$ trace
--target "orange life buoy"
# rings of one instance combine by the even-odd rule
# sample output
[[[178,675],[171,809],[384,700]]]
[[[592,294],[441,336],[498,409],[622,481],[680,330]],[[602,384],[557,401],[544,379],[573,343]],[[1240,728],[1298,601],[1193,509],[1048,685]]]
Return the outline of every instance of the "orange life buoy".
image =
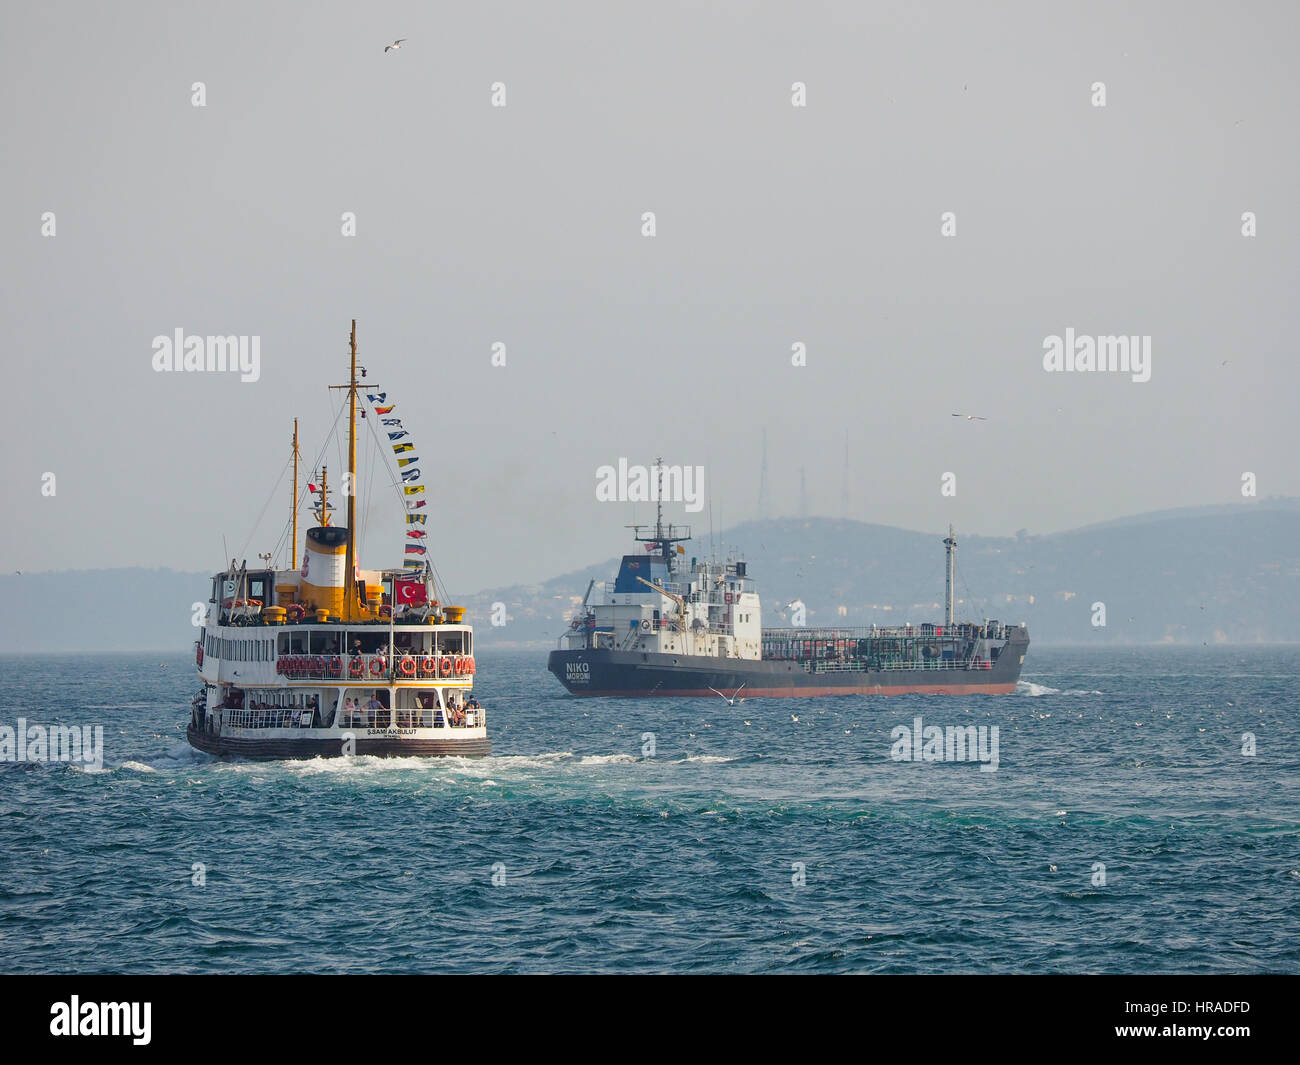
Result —
[[[329,662],[329,670],[331,674],[341,675],[342,663],[341,656],[335,655],[330,657]]]
[[[443,656],[439,661],[439,672],[441,677],[448,677],[452,675],[453,669],[453,661],[451,657],[447,656]]]
[[[300,604],[290,604],[286,611],[286,616],[289,621],[300,621],[305,615],[305,607]]]
[[[724,595],[724,602],[727,604],[734,604],[734,595],[730,592],[725,592]]]
[[[414,676],[416,672],[416,662],[411,656],[404,656],[399,663],[399,670],[403,676]]]
[[[470,656],[467,660],[467,667],[466,672],[473,675],[476,671],[476,665],[474,657]]]
[[[429,676],[437,675],[437,658],[434,656],[423,656],[420,663],[420,670],[422,675]]]
[[[370,660],[369,667],[371,674],[377,676],[384,672],[386,665],[385,659],[381,656],[375,656]]]
[[[349,673],[353,678],[358,678],[362,676],[364,672],[364,665],[360,656],[354,656],[350,662]]]

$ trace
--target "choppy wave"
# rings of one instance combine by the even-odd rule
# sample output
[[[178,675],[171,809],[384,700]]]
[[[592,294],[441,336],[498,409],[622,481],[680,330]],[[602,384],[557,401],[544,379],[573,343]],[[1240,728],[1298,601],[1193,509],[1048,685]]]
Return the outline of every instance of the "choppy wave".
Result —
[[[52,677],[48,661],[6,660],[7,695],[71,719],[110,693],[124,699],[105,731],[105,772],[26,764],[0,764],[6,856],[0,872],[0,932],[11,971],[645,971],[952,972],[956,971],[1285,972],[1300,970],[1300,920],[1294,898],[1300,837],[1300,715],[1294,714],[1300,651],[1262,650],[1227,674],[1207,673],[1203,655],[1032,650],[1034,672],[1013,697],[855,697],[791,702],[755,700],[740,713],[701,712],[701,703],[667,698],[574,704],[533,656],[482,657],[477,688],[490,706],[494,755],[480,760],[358,757],[276,762],[221,760],[188,748],[182,731],[193,681],[184,664],[159,672],[156,658],[94,657]],[[970,762],[896,762],[889,756],[891,729],[915,720],[1000,724],[1000,768],[986,773]],[[67,906],[85,903],[114,935],[67,937]],[[347,936],[321,937],[320,913],[337,913],[347,899]],[[1212,941],[1186,933],[1185,913],[1205,914],[1217,931]],[[1268,728],[1256,759],[1241,756],[1241,734]],[[656,756],[643,757],[640,736],[654,732]],[[1107,887],[1093,885],[1097,861],[1107,864]],[[206,870],[206,889],[191,884],[196,864]]]

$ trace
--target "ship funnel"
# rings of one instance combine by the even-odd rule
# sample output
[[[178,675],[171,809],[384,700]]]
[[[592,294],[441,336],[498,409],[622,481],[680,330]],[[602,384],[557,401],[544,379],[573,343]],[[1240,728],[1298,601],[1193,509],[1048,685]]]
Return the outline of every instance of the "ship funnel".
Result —
[[[326,609],[330,615],[342,615],[346,577],[345,558],[348,530],[337,526],[320,526],[307,531],[301,576],[302,601],[313,609]]]

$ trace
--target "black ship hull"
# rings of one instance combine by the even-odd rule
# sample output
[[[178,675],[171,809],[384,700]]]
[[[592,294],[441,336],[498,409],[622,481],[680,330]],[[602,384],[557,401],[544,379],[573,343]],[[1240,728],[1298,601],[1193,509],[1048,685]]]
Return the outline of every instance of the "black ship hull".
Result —
[[[373,737],[357,736],[352,744],[353,750],[345,752],[339,737],[325,738],[274,737],[258,738],[223,736],[197,728],[191,723],[187,728],[187,737],[190,744],[197,749],[217,756],[267,760],[305,759],[321,757],[340,757],[348,753],[361,756],[402,757],[484,757],[491,753],[490,741],[486,738],[446,739],[417,739],[379,736]]]
[[[716,697],[715,691],[730,697],[743,686],[742,697],[778,698],[860,694],[879,695],[920,694],[1005,694],[1014,693],[1029,640],[1023,629],[1014,630],[997,659],[974,669],[960,666],[877,668],[867,663],[833,664],[780,660],[743,660],[588,648],[551,651],[547,668],[571,694],[582,696],[646,697]]]

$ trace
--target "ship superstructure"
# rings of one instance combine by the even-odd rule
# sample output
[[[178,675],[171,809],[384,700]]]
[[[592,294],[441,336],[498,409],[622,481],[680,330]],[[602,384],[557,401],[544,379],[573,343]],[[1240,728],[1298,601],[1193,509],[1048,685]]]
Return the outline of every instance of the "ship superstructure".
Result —
[[[196,647],[196,666],[202,689],[193,701],[187,735],[192,746],[215,754],[267,758],[361,755],[484,755],[490,752],[485,711],[473,693],[476,668],[472,628],[462,607],[441,605],[427,559],[389,569],[361,569],[356,558],[356,491],[347,492],[347,526],[333,525],[326,470],[309,487],[316,500],[316,525],[305,532],[301,562],[298,558],[298,446],[296,421],[293,446],[294,475],[290,567],[275,568],[268,553],[256,567],[234,560],[214,576]],[[358,368],[355,320],[351,332],[351,376],[346,388],[348,409],[349,485],[356,485]]]

